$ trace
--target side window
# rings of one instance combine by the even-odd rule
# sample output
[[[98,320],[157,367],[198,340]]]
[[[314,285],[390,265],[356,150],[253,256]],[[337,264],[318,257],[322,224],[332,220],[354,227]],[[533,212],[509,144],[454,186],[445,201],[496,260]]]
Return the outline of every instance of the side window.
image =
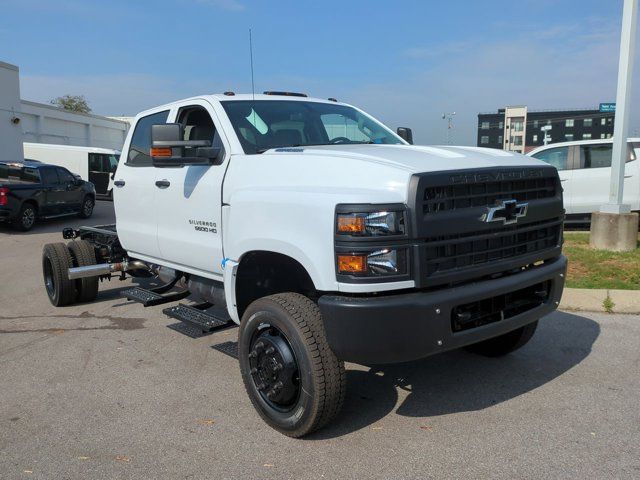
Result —
[[[581,146],[581,161],[582,168],[604,168],[611,167],[612,163],[612,155],[613,143],[603,144],[587,145]],[[636,159],[634,151],[631,144],[628,144],[628,156],[626,162],[632,161]]]
[[[75,178],[70,172],[65,169],[60,168],[56,168],[61,185],[62,184],[67,184],[72,182],[76,179]]]
[[[200,106],[194,106],[190,107],[184,107],[180,109],[177,116],[178,122],[184,126],[184,136],[183,140],[207,140],[211,141],[213,147],[222,147],[222,143],[213,121],[210,115],[206,109]],[[195,152],[190,152],[185,147],[185,156],[195,155]]]
[[[169,111],[167,110],[143,117],[138,121],[135,127],[127,157],[126,165],[139,166],[152,166],[152,161],[150,156],[151,138],[151,125],[166,123]]]
[[[537,153],[532,156],[553,166],[558,170],[566,170],[568,167],[568,147],[558,147],[545,150]]]
[[[41,168],[40,171],[43,185],[53,185],[58,184],[58,177],[54,168]]]
[[[89,171],[95,172],[99,172],[103,171],[103,167],[102,156],[101,154],[89,153]]]
[[[111,155],[107,155],[108,159],[108,171],[113,174],[116,170],[118,165],[119,159],[119,155],[115,155],[109,154]]]

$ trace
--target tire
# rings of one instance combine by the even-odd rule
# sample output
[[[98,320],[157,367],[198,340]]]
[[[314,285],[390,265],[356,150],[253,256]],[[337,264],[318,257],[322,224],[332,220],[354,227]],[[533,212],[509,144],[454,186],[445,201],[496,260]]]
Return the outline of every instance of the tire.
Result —
[[[95,250],[91,244],[84,240],[77,240],[68,243],[68,248],[71,255],[74,267],[94,265],[96,264]],[[75,287],[77,291],[77,296],[76,300],[81,303],[94,301],[98,292],[99,277],[95,277],[88,277],[75,280]]]
[[[497,357],[506,355],[524,346],[533,337],[539,321],[534,322],[500,336],[493,338],[465,347],[470,352],[489,357]]]
[[[45,244],[43,251],[42,261],[44,282],[47,294],[52,305],[58,307],[73,304],[76,298],[76,289],[74,281],[68,279],[68,268],[73,266],[71,255],[67,247],[64,243]]]
[[[323,427],[338,414],[343,404],[346,391],[346,376],[343,362],[339,361],[328,345],[320,312],[316,304],[302,295],[295,293],[285,293],[268,296],[254,301],[244,313],[240,327],[238,344],[240,368],[246,390],[254,407],[265,422],[280,433],[294,438],[301,437]]]
[[[29,231],[34,225],[36,221],[37,214],[37,210],[35,206],[31,203],[24,203],[21,207],[19,213],[17,217],[14,221],[15,228],[21,231]]]
[[[88,195],[84,197],[81,205],[81,209],[77,216],[84,219],[89,218],[92,216],[95,205],[95,199]]]

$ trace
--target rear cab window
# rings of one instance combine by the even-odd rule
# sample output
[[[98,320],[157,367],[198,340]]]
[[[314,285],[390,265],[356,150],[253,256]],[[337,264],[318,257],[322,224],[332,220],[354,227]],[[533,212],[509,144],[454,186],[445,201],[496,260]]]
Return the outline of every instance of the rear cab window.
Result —
[[[592,144],[580,146],[580,150],[581,168],[609,168],[612,164],[612,159],[613,143],[605,143],[603,144]],[[635,152],[633,148],[633,144],[629,143],[628,146],[628,156],[626,160],[627,163],[635,160],[636,158]]]
[[[151,141],[151,126],[155,124],[165,124],[170,110],[165,110],[140,118],[136,124],[127,154],[126,165],[138,167],[152,166],[152,160],[150,155]]]
[[[17,163],[0,163],[0,182],[5,182],[27,184],[35,184],[40,183],[40,176],[37,168]]]

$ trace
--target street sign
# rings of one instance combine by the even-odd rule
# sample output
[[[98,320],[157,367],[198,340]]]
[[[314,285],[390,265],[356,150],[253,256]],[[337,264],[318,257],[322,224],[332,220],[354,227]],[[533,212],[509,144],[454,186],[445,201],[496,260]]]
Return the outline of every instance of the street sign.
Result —
[[[616,103],[600,103],[599,107],[599,111],[602,113],[612,113],[616,111]]]

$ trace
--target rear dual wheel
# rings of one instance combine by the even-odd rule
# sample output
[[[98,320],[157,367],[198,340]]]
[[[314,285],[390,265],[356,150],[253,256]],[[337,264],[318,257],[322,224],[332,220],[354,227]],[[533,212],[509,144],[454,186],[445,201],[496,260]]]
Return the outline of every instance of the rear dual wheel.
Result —
[[[339,361],[328,345],[320,312],[316,304],[302,295],[295,293],[282,293],[255,300],[245,311],[240,327],[238,344],[240,367],[245,387],[254,407],[266,423],[283,434],[293,437],[301,437],[323,427],[338,414],[342,406],[346,390],[346,377],[343,362]]]
[[[74,280],[68,279],[68,272],[69,268],[96,264],[95,251],[89,242],[81,240],[71,242],[67,245],[60,243],[46,244],[43,249],[42,264],[45,288],[50,302],[57,307],[70,305],[76,302],[90,302],[96,298],[98,289],[98,277],[92,277]]]

